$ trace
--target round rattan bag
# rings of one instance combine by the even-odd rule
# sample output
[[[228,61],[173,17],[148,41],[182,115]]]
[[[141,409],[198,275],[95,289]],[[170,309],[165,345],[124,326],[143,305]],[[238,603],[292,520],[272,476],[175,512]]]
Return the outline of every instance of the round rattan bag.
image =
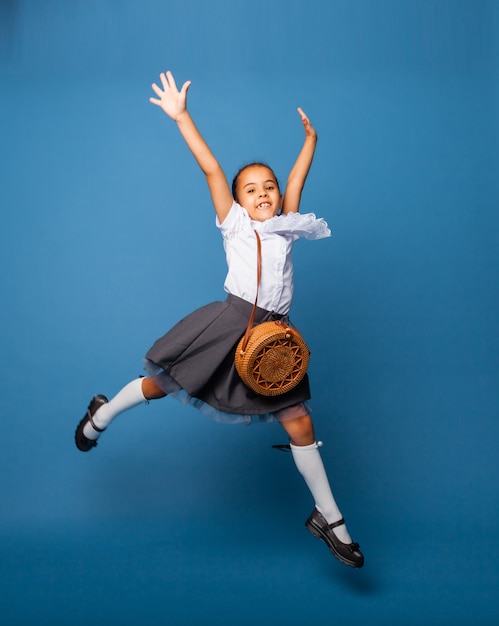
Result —
[[[300,333],[295,329],[280,321],[268,321],[252,327],[249,337],[245,335],[238,344],[235,355],[235,367],[244,383],[257,393],[266,396],[273,396],[286,393],[296,386],[303,378],[307,370],[310,352]]]

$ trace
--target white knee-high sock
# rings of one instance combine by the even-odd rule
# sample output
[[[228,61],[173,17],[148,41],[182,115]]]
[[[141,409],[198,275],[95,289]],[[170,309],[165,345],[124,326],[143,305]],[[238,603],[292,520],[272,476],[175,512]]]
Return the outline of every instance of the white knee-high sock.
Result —
[[[142,384],[143,378],[139,378],[130,382],[117,393],[108,403],[104,404],[98,409],[93,417],[93,421],[98,428],[105,429],[117,415],[145,401],[146,399],[142,391]],[[95,440],[100,436],[100,432],[96,432],[89,421],[84,427],[83,434],[89,439]]]
[[[290,444],[291,451],[297,468],[303,477],[315,501],[315,506],[324,517],[330,525],[331,524],[341,519],[342,515],[334,499],[325,470],[320,454],[317,443],[305,446],[298,446]],[[345,524],[338,526],[332,530],[342,542],[347,543],[352,542]]]

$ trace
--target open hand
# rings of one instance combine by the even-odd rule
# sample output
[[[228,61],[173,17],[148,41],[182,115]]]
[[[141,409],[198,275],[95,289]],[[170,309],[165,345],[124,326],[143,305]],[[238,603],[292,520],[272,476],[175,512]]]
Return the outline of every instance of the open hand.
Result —
[[[302,120],[306,136],[316,137],[317,135],[316,131],[313,127],[310,121],[304,112],[299,106],[297,110]]]
[[[171,72],[167,71],[166,73],[160,73],[160,79],[162,84],[162,88],[155,83],[151,85],[158,98],[151,97],[150,102],[161,108],[168,116],[177,121],[186,110],[187,91],[192,81],[186,81],[179,92],[173,76]]]

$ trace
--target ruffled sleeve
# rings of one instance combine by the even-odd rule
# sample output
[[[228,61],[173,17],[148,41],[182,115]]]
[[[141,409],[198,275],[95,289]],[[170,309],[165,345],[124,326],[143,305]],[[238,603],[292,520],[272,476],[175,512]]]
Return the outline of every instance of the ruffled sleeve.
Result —
[[[282,235],[291,235],[294,239],[303,238],[311,240],[315,240],[330,237],[331,232],[326,221],[322,218],[317,218],[315,214],[311,213],[302,214],[300,213],[289,213],[285,215],[276,216],[259,224],[258,230],[262,233],[274,233]]]

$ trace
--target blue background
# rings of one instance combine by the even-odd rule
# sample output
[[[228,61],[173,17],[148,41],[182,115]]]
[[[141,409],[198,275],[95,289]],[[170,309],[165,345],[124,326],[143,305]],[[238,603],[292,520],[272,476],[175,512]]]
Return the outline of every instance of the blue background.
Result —
[[[4,625],[162,624],[191,625],[277,623],[394,624],[498,624],[498,521],[498,306],[499,228],[498,149],[498,4],[492,0],[226,1],[1,0],[0,8],[1,392],[0,614]],[[366,555],[366,568],[357,572],[342,566],[302,527],[313,502],[290,457],[270,449],[285,440],[278,426],[231,426],[216,424],[169,398],[122,415],[90,455],[77,452],[72,432],[94,392],[110,395],[141,372],[141,356],[153,341],[192,308],[222,297],[225,264],[206,185],[172,122],[148,102],[151,83],[168,67],[181,82],[191,79],[188,106],[229,177],[247,160],[266,159],[284,182],[304,135],[295,107],[303,106],[319,132],[319,143],[301,207],[325,217],[333,229],[333,239],[296,245],[296,296],[292,316],[311,344],[314,422],[334,491],[352,533]]]

